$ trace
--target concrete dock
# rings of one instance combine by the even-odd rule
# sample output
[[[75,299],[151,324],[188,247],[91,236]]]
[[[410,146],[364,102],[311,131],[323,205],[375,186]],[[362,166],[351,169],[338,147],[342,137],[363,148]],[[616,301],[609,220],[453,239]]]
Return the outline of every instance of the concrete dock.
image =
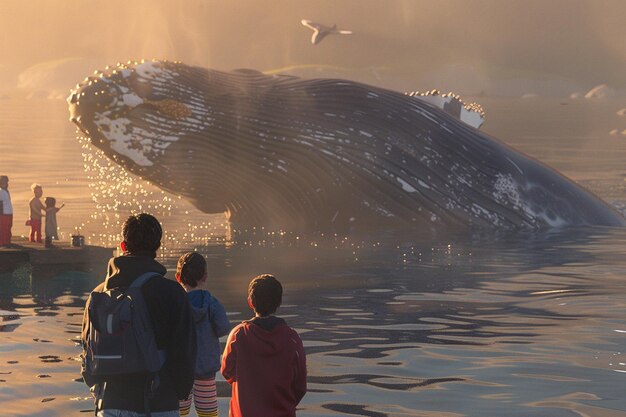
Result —
[[[52,247],[46,248],[44,244],[30,242],[26,239],[19,237],[13,237],[11,248],[0,247],[0,272],[12,270],[21,265],[29,263],[32,265],[60,265],[65,264],[69,265],[84,264],[105,264],[108,259],[114,255],[114,248],[107,248],[87,245],[80,247],[75,247],[71,246],[70,242],[61,242],[55,241]]]

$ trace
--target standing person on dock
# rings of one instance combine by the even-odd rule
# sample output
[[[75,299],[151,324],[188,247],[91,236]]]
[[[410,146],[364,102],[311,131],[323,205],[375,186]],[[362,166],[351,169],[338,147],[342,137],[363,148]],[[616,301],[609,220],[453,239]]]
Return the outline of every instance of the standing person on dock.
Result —
[[[8,176],[2,175],[0,178],[0,246],[10,246],[12,236],[11,231],[13,219],[13,209],[10,194],[8,190],[8,186],[9,180]]]
[[[83,354],[82,372],[84,381],[96,395],[96,415],[100,417],[144,417],[179,417],[179,401],[187,398],[193,385],[196,355],[196,336],[188,298],[182,287],[174,281],[165,278],[166,268],[155,260],[156,253],[161,244],[162,230],[158,220],[149,214],[130,215],[123,226],[122,256],[111,258],[105,282],[96,287],[88,299],[84,313],[82,334]],[[127,297],[131,293],[127,317],[116,311],[104,315],[100,314],[107,306]],[[148,356],[151,364],[157,363],[153,370],[129,373],[129,369],[147,369],[143,365],[148,363]],[[121,348],[119,343],[108,344],[102,341],[118,341],[123,337]],[[142,326],[134,326],[141,322],[149,324]]]
[[[220,347],[219,338],[228,334],[231,328],[226,312],[219,300],[208,291],[198,288],[208,280],[207,264],[205,259],[199,252],[188,252],[180,257],[177,264],[176,278],[186,291],[192,307],[197,338],[197,352],[195,378],[193,390],[187,399],[180,402],[180,415],[185,417],[189,414],[193,400],[198,417],[218,417],[218,408],[215,375],[220,368]]]
[[[43,215],[41,211],[45,211],[45,207],[40,199],[43,194],[42,186],[34,182],[31,186],[34,196],[29,202],[29,220],[27,224],[30,225],[31,229],[29,241],[32,242],[42,243],[41,233],[42,219]]]
[[[52,240],[58,240],[58,233],[57,220],[56,215],[59,210],[64,207],[64,203],[60,207],[56,207],[56,199],[52,197],[45,197],[45,210],[46,214],[45,227],[45,246],[48,247],[52,246]]]

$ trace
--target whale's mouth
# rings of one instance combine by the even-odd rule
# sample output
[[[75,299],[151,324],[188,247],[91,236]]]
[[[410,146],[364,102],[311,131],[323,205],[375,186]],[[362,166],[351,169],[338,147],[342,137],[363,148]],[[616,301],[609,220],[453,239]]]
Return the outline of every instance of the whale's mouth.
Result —
[[[94,129],[93,121],[96,111],[106,111],[108,107],[112,104],[112,98],[104,94],[104,90],[97,89],[93,84],[93,80],[86,81],[84,85],[78,85],[76,89],[71,91],[67,99],[69,105],[70,117],[70,121],[76,124],[84,134],[88,135],[93,139],[98,139],[97,129]]]

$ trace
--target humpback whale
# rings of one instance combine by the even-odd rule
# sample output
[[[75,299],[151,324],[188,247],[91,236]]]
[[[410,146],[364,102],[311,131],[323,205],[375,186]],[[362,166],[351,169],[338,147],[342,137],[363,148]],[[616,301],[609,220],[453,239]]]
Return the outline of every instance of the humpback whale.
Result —
[[[117,164],[163,189],[184,197],[205,213],[226,212],[234,228],[242,230],[251,227],[291,231],[344,231],[389,228],[437,231],[495,228],[501,230],[535,229],[573,225],[624,226],[626,221],[615,209],[559,173],[478,130],[425,99],[343,79],[306,79],[284,75],[268,75],[252,70],[219,71],[166,61],[143,61],[110,67],[79,83],[68,98],[70,118],[90,140]]]

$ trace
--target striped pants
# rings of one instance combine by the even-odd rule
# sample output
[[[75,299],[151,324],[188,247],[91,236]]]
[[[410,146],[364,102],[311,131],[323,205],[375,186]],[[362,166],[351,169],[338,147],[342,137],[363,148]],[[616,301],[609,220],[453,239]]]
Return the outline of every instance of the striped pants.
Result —
[[[196,412],[198,417],[218,417],[218,408],[215,377],[208,379],[195,379],[192,391],[187,399],[179,402],[181,416],[187,416],[190,411],[193,396]]]

